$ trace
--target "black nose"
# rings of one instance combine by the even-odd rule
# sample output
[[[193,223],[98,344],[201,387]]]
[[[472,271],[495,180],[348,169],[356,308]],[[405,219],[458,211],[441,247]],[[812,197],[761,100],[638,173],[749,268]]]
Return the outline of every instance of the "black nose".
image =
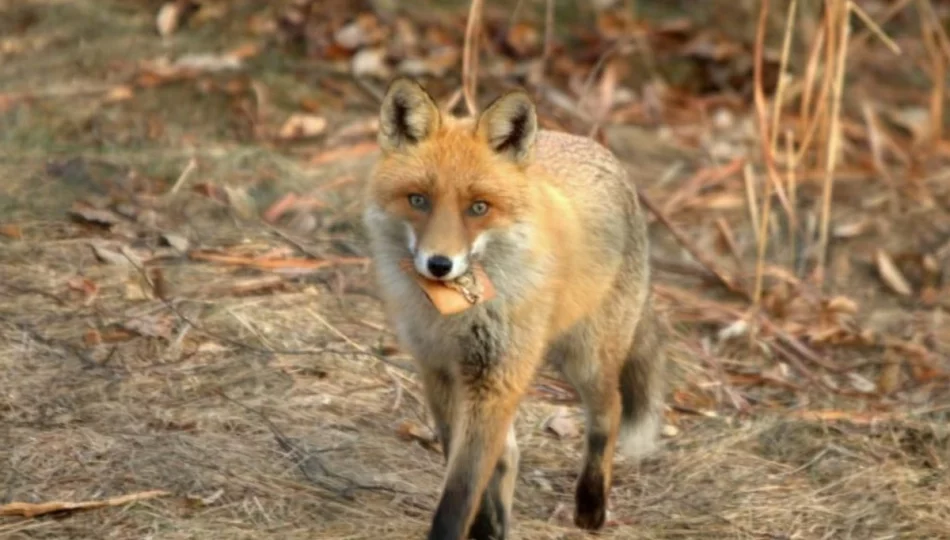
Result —
[[[427,265],[428,269],[433,276],[440,278],[448,274],[452,268],[452,261],[450,258],[440,255],[435,255],[428,258]]]

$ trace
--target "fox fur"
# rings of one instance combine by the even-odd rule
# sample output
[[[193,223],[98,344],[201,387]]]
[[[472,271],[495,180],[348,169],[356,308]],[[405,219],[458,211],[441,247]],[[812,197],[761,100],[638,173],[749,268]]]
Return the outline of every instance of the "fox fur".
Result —
[[[523,90],[506,92],[473,118],[457,118],[442,111],[423,87],[407,77],[390,82],[380,109],[378,140],[382,151],[365,188],[364,220],[381,297],[400,342],[415,359],[445,455],[447,471],[428,534],[429,540],[508,539],[519,458],[513,423],[520,401],[544,363],[557,367],[580,394],[586,413],[585,450],[575,490],[574,523],[590,531],[603,527],[611,484],[615,446],[637,458],[653,449],[662,413],[663,340],[651,303],[648,235],[637,193],[622,165],[609,150],[589,138],[539,129],[534,104]],[[476,262],[482,266],[497,290],[496,298],[452,315],[439,314],[401,262],[412,258],[415,270],[429,279],[452,279]]]

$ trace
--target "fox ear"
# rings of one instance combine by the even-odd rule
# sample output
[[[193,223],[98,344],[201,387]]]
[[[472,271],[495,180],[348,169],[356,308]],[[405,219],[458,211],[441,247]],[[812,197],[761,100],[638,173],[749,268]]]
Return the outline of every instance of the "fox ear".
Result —
[[[383,151],[399,150],[418,143],[430,136],[437,130],[441,122],[441,115],[436,103],[421,85],[409,77],[402,76],[393,80],[387,89],[381,105],[379,121],[378,141]]]
[[[490,104],[477,120],[476,132],[495,152],[520,165],[528,160],[536,138],[537,130],[537,117],[534,105],[527,93],[521,90],[515,90],[502,95]]]

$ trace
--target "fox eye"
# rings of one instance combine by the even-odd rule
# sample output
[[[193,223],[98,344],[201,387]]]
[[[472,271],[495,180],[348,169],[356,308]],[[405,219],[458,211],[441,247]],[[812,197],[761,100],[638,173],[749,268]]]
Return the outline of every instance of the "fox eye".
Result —
[[[429,201],[424,195],[413,193],[408,196],[408,201],[411,207],[418,210],[424,211],[428,210],[429,206]]]
[[[489,206],[487,202],[483,201],[475,201],[469,208],[469,214],[475,216],[482,216],[486,214],[489,210]]]

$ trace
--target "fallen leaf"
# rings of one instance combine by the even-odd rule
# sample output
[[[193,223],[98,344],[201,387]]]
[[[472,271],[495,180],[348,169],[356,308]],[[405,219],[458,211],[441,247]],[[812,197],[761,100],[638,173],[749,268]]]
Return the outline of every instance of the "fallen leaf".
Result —
[[[902,361],[901,357],[891,350],[885,351],[885,362],[882,367],[878,377],[877,386],[880,392],[884,394],[889,394],[898,388],[901,382],[902,366]]]
[[[166,233],[161,236],[169,246],[180,252],[184,253],[188,251],[189,246],[189,242],[187,238],[181,235],[174,233]]]
[[[846,374],[852,387],[859,392],[868,393],[874,393],[877,389],[877,385],[859,373],[853,372],[849,372]]]
[[[295,113],[286,121],[279,131],[278,138],[286,140],[314,137],[321,134],[326,130],[327,124],[327,120],[320,116],[309,114]]]
[[[179,57],[173,66],[180,69],[212,72],[241,69],[243,66],[242,59],[231,54],[195,53],[190,53]]]
[[[108,499],[93,501],[73,502],[57,501],[42,503],[36,503],[14,502],[0,506],[0,516],[21,516],[29,518],[42,515],[59,512],[92,509],[119,506],[138,501],[170,495],[168,491],[154,490],[113,497]]]
[[[97,296],[99,292],[99,285],[87,278],[80,276],[76,276],[67,281],[69,288],[83,293],[84,297],[84,304],[87,305],[91,304]]]
[[[209,495],[203,497],[198,495],[186,495],[187,500],[197,506],[210,506],[224,495],[224,488],[220,488]]]
[[[558,407],[555,412],[546,419],[542,425],[543,429],[552,433],[560,439],[576,438],[579,434],[579,429],[574,419],[569,414],[567,407]]]
[[[882,249],[878,249],[876,253],[875,258],[877,269],[881,278],[890,289],[898,294],[905,296],[910,296],[913,292],[911,286],[907,280],[897,267],[892,258]]]
[[[132,87],[128,85],[122,85],[113,88],[106,93],[103,99],[107,103],[114,103],[131,99],[134,95],[134,91]]]
[[[2,235],[14,239],[23,239],[22,229],[19,225],[9,224],[0,225],[0,235]]]
[[[871,221],[866,218],[862,218],[855,221],[839,224],[834,227],[831,234],[836,238],[851,238],[859,236],[865,233],[870,229]]]
[[[310,160],[310,165],[323,165],[344,159],[355,159],[378,149],[378,144],[373,141],[367,141],[350,146],[334,148],[313,156]]]
[[[113,225],[124,221],[123,218],[113,211],[105,208],[98,208],[83,202],[77,202],[69,209],[69,214],[79,218],[87,222],[104,225]]]
[[[746,334],[748,330],[748,324],[746,320],[742,319],[738,319],[729,325],[720,330],[717,335],[717,339],[722,342],[739,337]]]
[[[151,287],[146,285],[140,280],[136,279],[128,282],[125,285],[125,299],[135,301],[148,300],[153,297]]]
[[[118,251],[100,244],[93,244],[92,247],[95,255],[103,262],[120,266],[131,266],[134,262],[137,267],[141,264],[141,260],[132,252],[124,246]]]
[[[84,332],[83,337],[83,341],[85,345],[90,347],[95,346],[101,344],[103,340],[101,334],[98,330],[94,329],[89,329]]]
[[[294,206],[299,197],[294,193],[288,193],[273,203],[268,209],[263,212],[262,217],[267,223],[274,223],[283,215]]]
[[[383,47],[374,49],[363,49],[356,53],[351,60],[351,70],[353,75],[357,77],[374,77],[380,79],[388,79],[392,70],[385,64],[386,51]]]
[[[227,201],[232,208],[241,216],[245,218],[249,218],[257,214],[257,207],[255,201],[244,188],[224,185],[222,188],[227,196]]]
[[[925,140],[929,137],[931,130],[930,113],[928,109],[923,107],[910,106],[899,110],[887,110],[888,115],[892,122],[908,131],[916,144]]]
[[[177,1],[171,1],[164,4],[160,7],[156,17],[156,27],[160,36],[167,36],[174,32],[178,27],[181,21],[184,12],[183,5]]]
[[[249,42],[238,46],[228,51],[227,56],[243,60],[257,56],[261,50],[261,45],[254,42]]]

